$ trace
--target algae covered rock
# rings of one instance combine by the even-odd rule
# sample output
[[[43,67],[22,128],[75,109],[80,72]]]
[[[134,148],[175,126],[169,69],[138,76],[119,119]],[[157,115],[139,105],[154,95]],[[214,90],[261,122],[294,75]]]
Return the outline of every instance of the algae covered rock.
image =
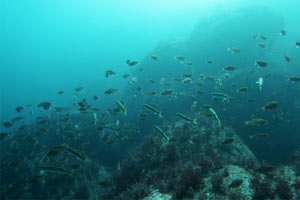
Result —
[[[161,193],[157,190],[153,190],[151,194],[143,199],[144,200],[173,200],[172,196],[168,194],[163,194]]]

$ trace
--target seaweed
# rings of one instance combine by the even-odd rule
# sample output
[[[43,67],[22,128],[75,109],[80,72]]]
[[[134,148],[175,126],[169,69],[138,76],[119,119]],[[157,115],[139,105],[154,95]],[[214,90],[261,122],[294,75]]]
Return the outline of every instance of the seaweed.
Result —
[[[74,197],[72,198],[77,199],[89,199],[90,197],[90,192],[87,185],[80,185],[78,189],[74,195]]]
[[[292,196],[290,187],[288,182],[282,179],[279,179],[277,182],[275,192],[280,198],[280,199],[284,200],[288,200],[292,199]]]
[[[216,174],[214,175],[213,175],[211,179],[212,189],[213,193],[219,194],[222,195],[224,195],[225,197],[226,193],[226,189],[224,184],[223,183],[223,176]]]
[[[251,183],[251,187],[254,188],[254,194],[253,199],[256,200],[270,199],[274,199],[275,195],[274,191],[272,190],[272,186],[270,182],[267,180],[263,182],[261,182],[257,179],[252,179]]]
[[[176,190],[175,194],[177,198],[181,199],[185,197],[192,197],[193,195],[193,191],[197,190],[201,188],[204,186],[203,177],[201,169],[194,169],[190,166],[189,165],[180,175],[180,177],[178,182],[176,186]]]
[[[241,193],[232,191],[232,193],[231,191],[228,195],[228,199],[231,200],[242,200],[246,199],[245,196],[244,197]]]

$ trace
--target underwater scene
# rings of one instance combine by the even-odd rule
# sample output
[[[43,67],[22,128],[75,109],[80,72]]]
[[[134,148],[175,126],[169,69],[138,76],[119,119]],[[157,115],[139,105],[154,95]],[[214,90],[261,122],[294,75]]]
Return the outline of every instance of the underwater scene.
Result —
[[[195,0],[138,1],[104,0],[23,1],[11,0],[1,0],[0,8],[0,200],[233,200],[300,200],[300,16],[299,12],[300,0],[285,1]]]

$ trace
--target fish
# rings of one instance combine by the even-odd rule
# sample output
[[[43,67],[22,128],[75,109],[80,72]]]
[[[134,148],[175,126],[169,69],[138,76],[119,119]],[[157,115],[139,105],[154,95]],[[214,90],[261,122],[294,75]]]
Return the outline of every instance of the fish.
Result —
[[[10,151],[11,154],[19,154],[20,152],[21,151],[17,148],[12,148]]]
[[[227,66],[222,69],[225,71],[233,71],[237,68],[234,66]]]
[[[180,61],[184,61],[185,60],[185,56],[175,56],[175,59]]]
[[[263,165],[258,168],[254,170],[254,172],[263,174],[267,174],[274,171],[276,168],[275,166],[269,165]]]
[[[157,82],[156,81],[152,79],[147,79],[148,82],[153,84]]]
[[[111,89],[113,88],[107,90],[103,93],[106,94],[113,94],[119,91],[118,89]]]
[[[72,148],[71,147],[67,147],[66,150],[67,151],[78,159],[81,160],[86,164],[88,161],[87,157],[83,154],[79,152],[78,152]]]
[[[96,102],[98,100],[98,96],[94,95],[93,98]]]
[[[258,84],[260,91],[262,91],[262,87],[264,82],[264,80],[261,76],[256,83]]]
[[[288,33],[287,32],[285,29],[281,29],[280,33],[279,34],[283,36],[284,36]]]
[[[111,70],[107,70],[106,72],[105,70],[105,77],[108,78],[109,76],[116,75],[116,72],[115,72]]]
[[[149,91],[151,92],[145,92],[144,94],[149,96],[153,96],[157,93],[154,91]]]
[[[243,182],[243,180],[241,179],[237,179],[233,181],[232,181],[230,185],[229,184],[229,188],[236,188],[241,186]]]
[[[41,172],[41,175],[45,173],[46,172],[52,172],[62,174],[67,174],[71,176],[73,175],[73,171],[72,170],[68,170],[61,167],[53,166],[49,165],[45,165],[43,166],[39,166],[36,168],[41,169],[40,174]]]
[[[244,124],[247,126],[257,126],[264,125],[268,124],[268,121],[264,119],[260,118],[256,118],[252,119],[247,121],[246,120]]]
[[[215,92],[210,94],[213,94],[211,95],[218,97],[222,97],[226,98],[229,96],[227,94],[219,92]]]
[[[64,91],[58,91],[57,94],[60,95],[64,94]]]
[[[84,88],[80,86],[81,87],[78,87],[74,89],[76,92],[80,92],[80,91],[84,90]]]
[[[104,124],[102,127],[106,129],[108,129],[113,131],[117,134],[115,135],[119,135],[120,128],[114,127],[113,126],[108,124]]]
[[[203,83],[199,82],[194,83],[198,86],[201,86],[199,87],[203,86]]]
[[[130,81],[131,84],[135,84],[138,80],[137,77],[132,77]]]
[[[9,167],[17,167],[21,165],[23,162],[24,164],[24,159],[19,159],[12,161],[9,163],[8,164]]]
[[[267,67],[268,65],[269,64],[265,61],[263,60],[259,60],[255,62],[255,65],[258,65],[260,67]]]
[[[192,62],[186,61],[184,61],[183,64],[191,66],[192,64]]]
[[[131,75],[129,74],[123,74],[122,78],[123,77],[125,79],[129,77]]]
[[[288,62],[290,62],[292,58],[290,56],[286,55],[284,55],[285,60]]]
[[[219,127],[221,127],[221,122],[217,114],[214,110],[213,108],[209,108],[208,110],[214,115],[217,120]]]
[[[64,110],[64,108],[62,107],[56,107],[54,108],[56,112],[60,112]]]
[[[229,96],[227,94],[220,92],[219,92],[210,93],[213,95],[212,99],[215,100],[220,100],[221,97],[223,101],[228,101],[229,103]]]
[[[166,134],[159,126],[153,125],[153,127],[162,137],[163,135],[163,137],[166,141],[167,142],[171,141],[170,140],[170,139]]]
[[[198,90],[195,92],[199,95],[204,94],[204,91]]]
[[[191,104],[191,109],[192,113],[196,108],[198,103],[197,101],[193,101],[192,106]]]
[[[300,76],[294,76],[296,77],[291,77],[287,80],[294,82],[300,82]]]
[[[267,102],[266,105],[262,107],[262,111],[265,111],[266,109],[271,110],[275,109],[279,106],[279,102],[275,101],[269,101],[271,102]]]
[[[9,134],[5,133],[1,132],[0,135],[0,141],[3,141],[8,135]]]
[[[164,91],[160,94],[163,95],[171,95],[173,92],[173,90],[168,89]]]
[[[250,103],[254,103],[255,101],[255,99],[248,99],[247,101]]]
[[[108,188],[115,186],[110,182],[105,180],[102,181],[99,181],[98,183],[101,187]]]
[[[193,119],[184,115],[180,113],[176,113],[177,116],[187,121],[191,122],[195,125],[197,125],[197,119],[195,118]]]
[[[24,124],[25,125],[21,125],[19,128],[19,130],[23,130],[28,126]]]
[[[192,76],[192,74],[189,73],[181,75],[186,78],[191,78]]]
[[[122,110],[125,116],[127,115],[127,111],[125,107],[123,102],[119,100],[117,100],[116,103],[118,107]]]
[[[20,112],[24,110],[24,107],[20,106],[19,105],[16,109],[17,112]]]
[[[5,128],[9,128],[13,126],[14,125],[10,122],[6,121],[7,122],[2,122],[2,124]]]
[[[204,104],[203,103],[202,108],[207,109],[214,107],[213,106],[209,104]]]
[[[235,47],[231,47],[233,48],[227,48],[227,51],[233,53],[240,53],[240,49]]]
[[[188,84],[192,82],[192,79],[190,78],[185,78],[181,81],[185,84]]]
[[[296,48],[300,48],[300,41],[296,41]]]
[[[257,139],[262,139],[269,138],[269,134],[265,133],[257,133],[250,135],[249,138],[254,139],[254,138]]]
[[[258,43],[257,46],[261,48],[266,48],[266,44],[264,43]]]
[[[10,121],[13,123],[19,122],[20,121],[24,119],[24,117],[15,117]]]
[[[234,138],[227,138],[229,139],[225,139],[222,143],[222,145],[225,145],[233,143],[235,140]]]
[[[269,39],[267,37],[263,35],[259,35],[260,38],[266,41],[267,40]]]
[[[93,112],[95,113],[93,113],[94,125],[96,125],[98,120],[97,113]]]
[[[129,58],[126,62],[126,64],[128,64],[130,66],[134,66],[138,64],[140,62],[136,61],[130,61]]]
[[[86,149],[89,145],[91,143],[87,142],[83,142],[85,143],[80,144],[79,149],[82,150]]]
[[[217,79],[214,77],[209,76],[205,77],[202,78],[201,76],[200,79],[202,79],[204,78],[205,81],[215,81]]]
[[[52,148],[46,155],[48,157],[56,157],[65,151],[68,146],[64,144],[63,145],[59,145]]]
[[[159,58],[157,57],[159,56],[151,55],[150,58],[156,61],[158,61]]]
[[[37,107],[41,107],[45,110],[47,110],[51,107],[51,103],[47,102],[43,102],[39,104],[38,103]]]
[[[254,34],[252,38],[254,39],[257,39],[259,35],[260,34],[255,34],[255,36]]]
[[[221,88],[223,85],[223,80],[219,78],[217,80],[216,78],[216,82]]]
[[[207,63],[208,64],[212,64],[212,61],[211,60],[207,60],[206,64]]]
[[[144,104],[143,106],[148,109],[152,111],[157,114],[158,114],[159,118],[163,118],[162,114],[163,113],[151,105],[149,104]]]
[[[249,90],[248,89],[247,87],[243,87],[239,89],[238,88],[237,92],[241,93],[245,93]]]

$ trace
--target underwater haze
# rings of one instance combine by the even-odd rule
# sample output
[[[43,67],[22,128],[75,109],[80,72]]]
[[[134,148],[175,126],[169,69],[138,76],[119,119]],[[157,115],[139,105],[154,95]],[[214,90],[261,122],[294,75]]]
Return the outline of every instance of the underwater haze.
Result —
[[[103,0],[71,1],[1,0],[0,8],[0,199],[41,199],[142,200],[159,199],[163,200],[192,199],[255,199],[300,199],[300,34],[299,13],[300,1],[292,0],[287,1],[191,0],[139,1]]]

